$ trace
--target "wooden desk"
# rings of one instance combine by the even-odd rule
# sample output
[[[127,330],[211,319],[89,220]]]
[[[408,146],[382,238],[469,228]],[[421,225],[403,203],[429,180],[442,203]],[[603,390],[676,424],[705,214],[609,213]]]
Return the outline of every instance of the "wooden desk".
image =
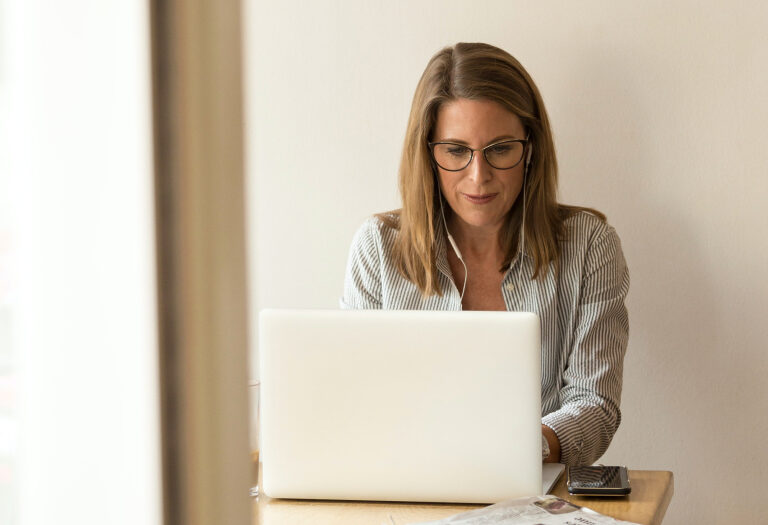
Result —
[[[588,507],[600,513],[622,520],[639,523],[645,525],[657,525],[661,523],[674,492],[673,473],[668,471],[642,471],[630,470],[631,494],[626,498],[611,498],[605,497],[599,498],[571,496],[567,491],[564,476],[560,479],[552,491],[553,494],[580,506]]]
[[[254,504],[255,523],[262,525],[292,525],[296,524],[327,525],[398,525],[439,519],[479,507],[474,505],[393,503],[383,502],[354,502],[271,499],[262,495]],[[666,471],[630,471],[632,494],[626,498],[589,498],[570,496],[566,490],[564,476],[558,481],[552,493],[575,504],[588,507],[601,513],[619,519],[647,525],[657,525],[661,523],[673,494],[673,474]]]

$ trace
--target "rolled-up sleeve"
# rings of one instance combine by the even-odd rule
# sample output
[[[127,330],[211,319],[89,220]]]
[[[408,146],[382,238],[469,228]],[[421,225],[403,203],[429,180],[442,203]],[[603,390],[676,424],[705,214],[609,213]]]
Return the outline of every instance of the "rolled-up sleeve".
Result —
[[[381,260],[381,241],[377,231],[376,219],[372,219],[366,221],[358,230],[354,236],[349,254],[344,283],[344,291],[340,301],[340,308],[345,309],[382,309]]]
[[[542,422],[554,430],[560,442],[562,463],[570,465],[592,464],[606,451],[621,421],[620,402],[622,386],[623,362],[627,346],[629,326],[625,300],[629,287],[629,275],[618,236],[613,228],[606,226],[605,230],[592,242],[585,257],[577,312],[575,316],[575,330],[560,391],[560,408],[543,417]]]

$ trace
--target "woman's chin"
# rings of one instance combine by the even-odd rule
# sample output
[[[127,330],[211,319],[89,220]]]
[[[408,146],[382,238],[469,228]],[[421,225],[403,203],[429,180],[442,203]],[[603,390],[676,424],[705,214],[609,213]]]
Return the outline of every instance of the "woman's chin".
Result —
[[[481,229],[490,228],[500,228],[504,221],[504,216],[496,214],[491,215],[489,214],[467,213],[457,215],[463,224],[469,227]]]

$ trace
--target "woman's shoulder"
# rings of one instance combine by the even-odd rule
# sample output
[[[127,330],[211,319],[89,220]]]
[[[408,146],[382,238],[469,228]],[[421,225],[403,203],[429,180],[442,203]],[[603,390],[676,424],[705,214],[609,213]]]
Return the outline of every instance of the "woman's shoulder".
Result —
[[[359,229],[364,230],[376,236],[387,236],[396,235],[400,228],[400,210],[395,210],[375,214],[367,217]]]
[[[561,250],[560,256],[562,265],[566,268],[566,272],[575,275],[586,275],[607,283],[612,283],[624,287],[628,286],[628,274],[627,265],[623,252],[620,239],[614,227],[610,225],[603,214],[589,209],[574,209],[573,213],[564,220],[565,235],[560,244]]]
[[[400,219],[399,210],[380,213],[367,217],[359,227],[354,237],[353,245],[367,245],[373,243],[377,245],[384,244],[389,244],[397,235],[399,231]]]
[[[393,210],[390,211],[379,213],[372,216],[368,219],[370,221],[378,228],[382,231],[399,231],[400,227],[400,222],[401,210]]]
[[[588,208],[565,207],[562,212],[566,215],[563,221],[564,230],[564,235],[563,242],[569,244],[584,245],[588,246],[602,241],[609,240],[618,244],[619,240],[618,235],[615,229],[607,220],[604,214]]]

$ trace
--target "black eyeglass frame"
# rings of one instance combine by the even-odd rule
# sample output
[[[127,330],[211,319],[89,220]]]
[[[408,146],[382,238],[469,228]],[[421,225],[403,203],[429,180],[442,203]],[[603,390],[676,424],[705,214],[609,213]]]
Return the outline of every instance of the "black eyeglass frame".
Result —
[[[502,170],[507,170],[515,168],[525,157],[528,146],[529,139],[511,139],[509,140],[505,140],[488,145],[483,148],[473,149],[466,145],[447,141],[428,142],[428,145],[433,162],[443,170],[451,172],[456,172],[464,170],[471,164],[474,157],[474,153],[478,151],[482,151],[484,159],[492,168]],[[471,151],[470,158],[466,165],[458,169],[451,169],[445,168],[438,163],[435,157],[434,148],[435,145],[446,144],[462,147]],[[512,142],[517,142],[523,144],[523,152],[520,159],[513,166],[506,168],[499,168],[489,161],[487,154],[487,149],[503,144],[509,143]]]

